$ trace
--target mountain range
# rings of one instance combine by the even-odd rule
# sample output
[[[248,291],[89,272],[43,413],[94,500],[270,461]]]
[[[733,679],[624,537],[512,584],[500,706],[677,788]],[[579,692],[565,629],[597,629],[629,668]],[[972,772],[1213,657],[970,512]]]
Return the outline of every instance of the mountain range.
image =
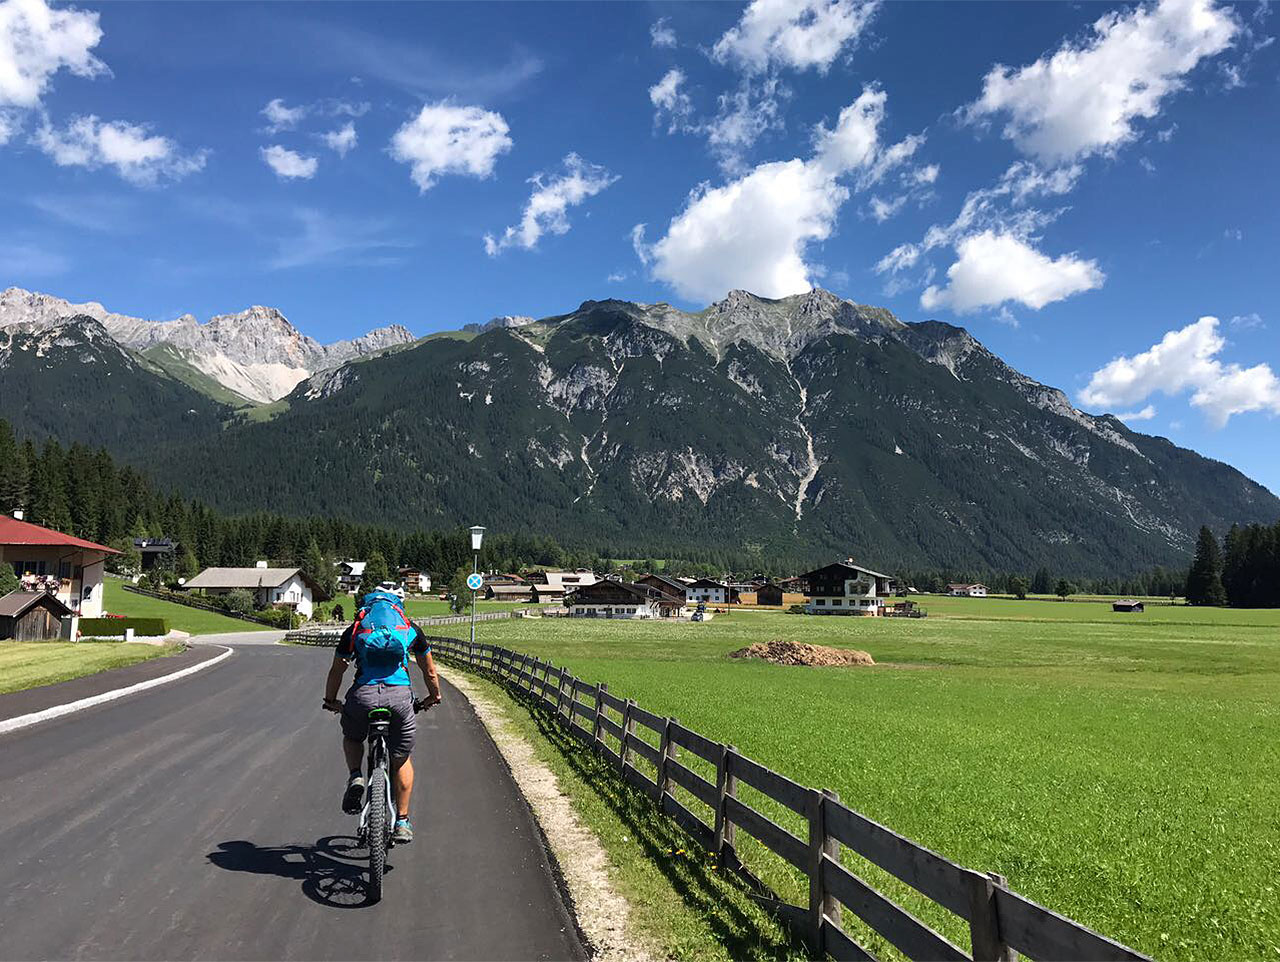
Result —
[[[869,565],[1027,570],[1046,564],[1063,573],[1129,573],[1154,564],[1185,563],[1199,527],[1280,518],[1280,499],[1231,467],[1074,407],[1063,393],[1013,370],[963,329],[937,321],[905,323],[889,312],[817,290],[773,301],[738,290],[700,312],[614,300],[588,301],[570,313],[538,319],[512,316],[415,341],[400,327],[323,348],[297,332],[278,313],[264,307],[199,323],[138,321],[24,292],[2,301],[56,306],[0,313],[0,376],[32,399],[57,384],[58,404],[16,415],[6,387],[0,413],[31,433],[78,440],[101,411],[118,411],[130,427],[93,435],[158,479],[228,511],[274,510],[434,528],[473,523],[553,534],[566,543],[674,557],[716,547],[801,559],[853,555]],[[252,396],[197,352],[196,342],[255,373],[278,363],[288,375],[258,381]],[[227,391],[272,403],[249,407],[228,402]],[[187,376],[157,350],[170,351],[201,376]],[[301,372],[301,379],[282,397],[279,388]]]

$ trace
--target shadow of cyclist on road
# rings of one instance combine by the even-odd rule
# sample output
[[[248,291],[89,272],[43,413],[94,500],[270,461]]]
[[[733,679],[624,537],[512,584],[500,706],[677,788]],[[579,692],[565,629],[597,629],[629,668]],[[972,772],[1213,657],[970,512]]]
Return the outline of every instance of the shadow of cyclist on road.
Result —
[[[237,840],[218,843],[218,850],[206,856],[211,863],[224,870],[276,876],[301,881],[303,893],[319,904],[341,908],[355,908],[369,904],[368,882],[364,862],[366,851],[356,845],[355,839],[347,836],[329,836],[320,839],[313,845],[260,846],[250,841]]]

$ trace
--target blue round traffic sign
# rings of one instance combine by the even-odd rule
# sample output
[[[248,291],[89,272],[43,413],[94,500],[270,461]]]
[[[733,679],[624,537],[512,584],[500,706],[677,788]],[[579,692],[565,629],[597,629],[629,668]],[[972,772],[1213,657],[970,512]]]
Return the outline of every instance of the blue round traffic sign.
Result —
[[[477,573],[472,573],[467,578],[466,582],[467,586],[470,590],[477,591],[483,587],[483,577]]]

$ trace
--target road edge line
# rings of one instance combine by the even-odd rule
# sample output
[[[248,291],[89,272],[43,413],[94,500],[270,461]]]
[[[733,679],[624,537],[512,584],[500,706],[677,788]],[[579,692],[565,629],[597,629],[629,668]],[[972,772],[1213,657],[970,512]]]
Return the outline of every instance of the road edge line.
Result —
[[[222,662],[233,654],[234,648],[218,645],[225,650],[213,658],[162,676],[39,711],[0,721],[0,735],[26,728],[39,723],[61,717],[138,692],[152,688],[190,675]]]

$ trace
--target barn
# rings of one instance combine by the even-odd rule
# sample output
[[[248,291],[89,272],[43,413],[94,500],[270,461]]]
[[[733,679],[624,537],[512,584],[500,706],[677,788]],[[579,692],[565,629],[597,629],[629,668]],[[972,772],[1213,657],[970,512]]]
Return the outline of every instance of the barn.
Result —
[[[1128,599],[1113,601],[1113,611],[1117,612],[1136,613],[1141,613],[1145,611],[1143,601]]]
[[[756,590],[756,604],[762,606],[782,606],[783,602],[783,590],[781,586],[770,582],[766,582],[758,586]]]
[[[55,639],[60,635],[61,620],[72,614],[72,610],[48,592],[28,592],[14,591],[0,598],[0,639],[12,639],[16,641],[35,641]]]

